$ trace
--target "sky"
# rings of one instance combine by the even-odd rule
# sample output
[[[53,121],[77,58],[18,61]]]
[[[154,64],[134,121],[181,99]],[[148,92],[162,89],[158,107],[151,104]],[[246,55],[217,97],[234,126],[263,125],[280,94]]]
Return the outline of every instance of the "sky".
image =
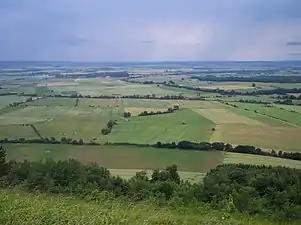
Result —
[[[301,60],[301,0],[0,0],[0,60],[21,60],[90,61],[168,61],[195,60],[202,61],[237,60]]]

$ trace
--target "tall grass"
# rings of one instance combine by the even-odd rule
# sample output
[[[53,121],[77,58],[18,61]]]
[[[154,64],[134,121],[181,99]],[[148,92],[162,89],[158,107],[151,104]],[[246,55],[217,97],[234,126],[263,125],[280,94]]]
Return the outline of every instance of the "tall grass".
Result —
[[[150,201],[134,204],[127,203],[121,200],[112,199],[107,193],[101,193],[101,197],[98,196],[98,201],[86,201],[68,197],[56,196],[52,196],[41,194],[28,194],[21,192],[11,192],[0,193],[0,225],[6,225],[10,224],[19,225],[61,225],[72,224],[89,225],[93,224],[120,225],[142,225],[167,224],[174,225],[178,224],[185,225],[191,224],[222,225],[271,225],[280,224],[274,222],[242,215],[232,215],[221,212],[213,211],[206,206],[192,209],[187,208],[167,207],[160,208],[155,204]]]

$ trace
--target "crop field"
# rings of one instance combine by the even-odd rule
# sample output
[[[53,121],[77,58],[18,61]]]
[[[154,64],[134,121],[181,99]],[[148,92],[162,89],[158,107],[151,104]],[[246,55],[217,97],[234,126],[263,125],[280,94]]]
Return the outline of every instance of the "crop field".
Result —
[[[264,156],[247,154],[233,153],[231,153],[227,152],[226,154],[225,152],[223,164],[240,164],[238,163],[247,164],[261,165],[280,166],[289,167],[294,168],[301,169],[301,162],[299,161],[292,160],[273,157]]]
[[[102,166],[111,169],[116,173],[116,171],[121,174],[133,174],[133,171],[160,169],[164,169],[168,166],[175,164],[178,166],[179,171],[191,172],[192,178],[195,177],[196,173],[205,173],[214,168],[223,161],[223,155],[224,153],[216,151],[209,152],[201,151],[185,151],[144,147],[126,146],[85,146],[63,145],[39,144],[8,144],[4,146],[7,150],[8,159],[21,160],[42,160],[50,157],[56,160],[62,160],[72,158],[80,161],[84,163],[90,163],[95,162]]]
[[[239,103],[235,103],[238,107],[243,109],[247,109],[253,112],[264,113],[265,115],[275,117],[288,122],[289,123],[293,125],[301,126],[301,114],[292,112],[278,108],[279,107],[273,107],[273,105],[269,106],[266,106],[262,104]]]
[[[111,142],[119,142],[142,143],[155,143],[159,141],[164,142],[168,142],[184,140],[197,141],[208,141],[213,133],[212,128],[214,128],[215,124],[209,120],[194,112],[188,109],[183,109],[171,114],[140,117],[133,117],[127,120],[122,121],[116,125],[116,129],[113,129],[112,136],[108,135],[108,140]]]
[[[132,95],[136,94],[141,95],[145,95],[149,94],[150,95],[154,94],[160,96],[171,95],[175,95],[179,93],[171,90],[163,89],[154,85],[149,85],[128,83],[123,81],[111,78],[94,78],[92,79],[74,79],[76,80],[68,79],[64,80],[66,81],[54,82],[53,81],[46,83],[40,83],[39,86],[46,86],[50,89],[57,93],[65,94],[72,93],[78,93],[84,95],[98,96],[101,95]]]

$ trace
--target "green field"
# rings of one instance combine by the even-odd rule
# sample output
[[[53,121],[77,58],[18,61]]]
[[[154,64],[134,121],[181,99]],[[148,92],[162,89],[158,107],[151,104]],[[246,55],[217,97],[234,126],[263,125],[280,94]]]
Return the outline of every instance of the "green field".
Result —
[[[120,121],[113,130],[112,134],[108,135],[108,141],[113,142],[147,143],[155,143],[159,141],[164,142],[168,142],[184,140],[197,141],[208,141],[213,133],[212,128],[214,128],[215,124],[209,120],[194,112],[188,109],[183,109],[171,114],[142,117],[134,117],[127,120]]]
[[[177,165],[180,171],[194,172],[199,173],[205,173],[222,162],[223,158],[223,153],[216,151],[212,152],[196,151],[188,151],[161,149],[144,147],[122,146],[85,146],[63,145],[39,144],[8,144],[4,146],[7,150],[7,155],[8,159],[21,160],[33,160],[35,161],[48,158],[50,157],[56,160],[62,160],[72,158],[80,161],[86,163],[96,162],[101,166],[111,169],[119,169],[124,170],[125,173],[130,172],[128,169],[150,170],[160,168],[158,169],[163,169],[173,164]]]
[[[8,95],[10,96],[0,96],[0,109],[3,108],[4,108],[10,104],[12,103],[23,102],[21,101],[26,100],[26,97],[13,95]]]
[[[32,225],[75,224],[88,225],[95,224],[118,225],[157,225],[161,224],[186,225],[204,224],[221,225],[242,225],[246,224],[251,225],[277,225],[277,222],[270,222],[264,219],[254,218],[245,215],[233,214],[225,218],[226,213],[213,210],[204,205],[197,208],[184,208],[177,209],[165,206],[160,207],[152,202],[144,202],[132,204],[125,201],[109,198],[104,192],[102,195],[98,194],[98,202],[89,202],[70,197],[54,196],[49,196],[41,194],[27,194],[20,192],[11,192],[5,192],[0,195],[0,223],[4,225],[12,224],[17,225]]]

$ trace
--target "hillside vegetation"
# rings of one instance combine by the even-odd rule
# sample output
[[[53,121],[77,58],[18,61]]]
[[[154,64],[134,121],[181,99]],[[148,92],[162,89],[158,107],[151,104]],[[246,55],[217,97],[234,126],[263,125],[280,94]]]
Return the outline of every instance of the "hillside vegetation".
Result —
[[[301,221],[301,170],[291,168],[235,164],[221,165],[207,173],[202,183],[194,184],[182,181],[175,165],[169,166],[164,170],[154,170],[150,179],[144,171],[138,172],[133,178],[126,180],[118,176],[112,176],[108,170],[95,164],[82,164],[76,160],[56,161],[49,159],[45,161],[34,162],[26,161],[22,162],[6,161],[6,151],[1,147],[0,154],[0,180],[3,188],[20,188],[31,193],[37,191],[52,194],[62,194],[68,196],[75,196],[81,198],[101,201],[98,196],[104,192],[109,192],[111,197],[118,199],[122,198],[132,203],[155,199],[158,204],[163,206],[174,205],[177,209],[193,207],[198,208],[204,204],[208,204],[213,208],[231,213],[241,213],[266,217],[272,220],[283,221]]]
[[[188,208],[169,206],[159,207],[157,203],[152,200],[145,201],[140,203],[130,204],[120,199],[114,199],[107,193],[99,193],[97,201],[89,199],[81,200],[77,198],[39,194],[28,194],[21,192],[9,192],[5,192],[0,195],[0,224],[5,225],[13,224],[16,225],[51,225],[55,224],[59,225],[72,224],[90,225],[94,224],[119,225],[165,225],[169,224],[176,225],[192,225],[199,224],[222,225],[276,225],[281,223],[239,214],[230,214],[226,212],[216,211],[205,205],[199,206],[198,208],[192,207]]]

